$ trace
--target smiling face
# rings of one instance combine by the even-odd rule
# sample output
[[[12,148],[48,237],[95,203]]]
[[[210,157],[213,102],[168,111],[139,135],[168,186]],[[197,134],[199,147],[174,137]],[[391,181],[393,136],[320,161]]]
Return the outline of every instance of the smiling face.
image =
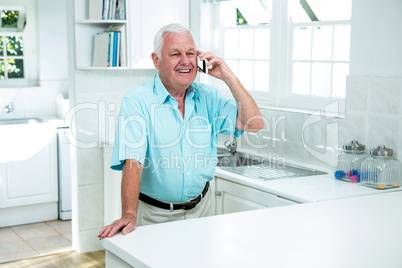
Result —
[[[177,33],[168,33],[164,36],[163,45],[160,57],[158,57],[155,53],[151,53],[155,68],[159,69],[159,76],[166,89],[171,93],[185,92],[185,91],[195,79],[197,74],[197,50],[194,41],[190,35]]]

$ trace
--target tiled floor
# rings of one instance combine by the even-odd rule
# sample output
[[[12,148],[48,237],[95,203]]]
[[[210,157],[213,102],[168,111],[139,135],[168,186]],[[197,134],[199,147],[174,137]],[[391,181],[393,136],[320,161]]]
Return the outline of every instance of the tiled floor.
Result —
[[[72,249],[71,221],[51,221],[47,222],[44,222],[10,227],[0,228],[0,263],[16,260],[64,252],[71,251]]]

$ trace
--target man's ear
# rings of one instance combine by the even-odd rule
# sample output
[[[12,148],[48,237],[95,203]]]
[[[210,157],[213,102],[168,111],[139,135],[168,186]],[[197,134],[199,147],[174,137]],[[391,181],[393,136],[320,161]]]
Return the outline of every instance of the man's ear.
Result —
[[[154,65],[156,69],[159,69],[159,58],[155,52],[154,51],[151,55]]]

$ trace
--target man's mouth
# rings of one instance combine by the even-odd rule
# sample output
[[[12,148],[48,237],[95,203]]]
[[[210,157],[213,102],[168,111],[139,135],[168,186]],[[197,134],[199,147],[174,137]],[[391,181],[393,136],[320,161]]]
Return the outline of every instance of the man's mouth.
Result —
[[[190,69],[183,69],[185,70],[179,69],[181,70],[176,70],[180,73],[189,73],[190,71]]]

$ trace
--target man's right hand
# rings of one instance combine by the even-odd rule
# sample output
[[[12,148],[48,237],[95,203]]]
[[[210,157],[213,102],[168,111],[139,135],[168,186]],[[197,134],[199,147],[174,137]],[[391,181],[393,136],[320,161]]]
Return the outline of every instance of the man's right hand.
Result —
[[[135,217],[131,215],[127,215],[129,216],[125,216],[120,219],[115,221],[111,224],[104,227],[102,229],[99,233],[98,236],[100,239],[108,237],[109,238],[113,236],[117,231],[122,230],[122,234],[125,235],[129,233],[135,229],[137,224],[136,221],[136,217]]]

